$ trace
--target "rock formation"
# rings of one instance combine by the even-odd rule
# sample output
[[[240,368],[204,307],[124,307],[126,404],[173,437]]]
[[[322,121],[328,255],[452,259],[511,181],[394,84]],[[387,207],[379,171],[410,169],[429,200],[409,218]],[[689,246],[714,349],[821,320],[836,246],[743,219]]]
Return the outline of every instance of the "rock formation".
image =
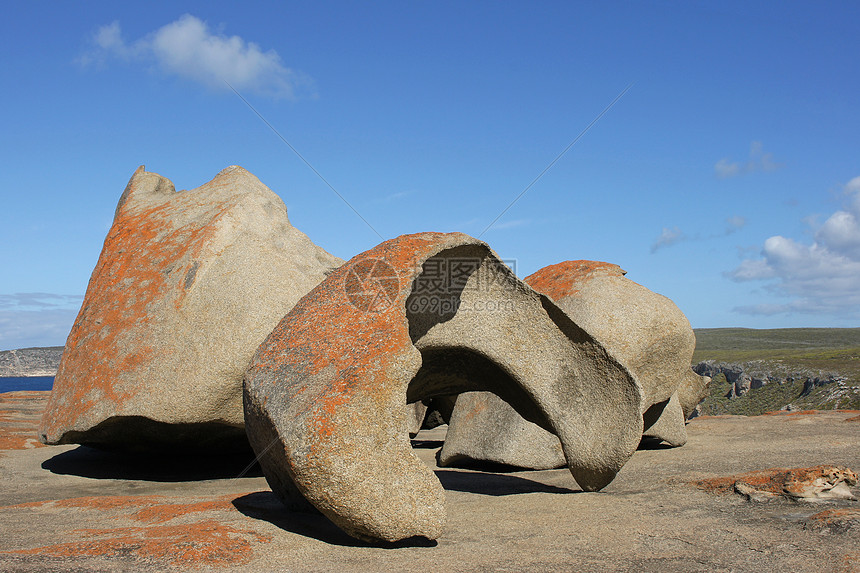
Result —
[[[63,349],[62,347],[35,347],[0,351],[0,377],[55,376]]]
[[[39,436],[47,444],[78,443],[127,449],[210,448],[220,450],[245,446],[241,377],[255,349],[294,303],[343,261],[319,248],[290,224],[283,201],[245,169],[234,165],[220,172],[212,181],[195,189],[177,192],[168,179],[139,167],[122,195],[80,311],[68,338]]]
[[[554,301],[568,317],[602,344],[632,373],[643,391],[642,413],[644,420],[644,435],[678,446],[686,443],[685,418],[707,393],[708,379],[697,375],[689,368],[695,345],[695,336],[685,316],[671,301],[624,277],[625,272],[616,265],[591,261],[568,261],[546,267],[526,278],[525,282]],[[495,462],[538,469],[562,466],[564,461],[554,443],[554,437],[545,435],[545,430],[519,417],[508,404],[496,399],[471,394],[458,398],[445,443],[440,453],[440,465],[451,465],[468,459]]]
[[[607,485],[636,449],[642,433],[642,386],[604,348],[549,300],[518,280],[484,243],[462,234],[427,233],[398,237],[357,256],[331,274],[292,309],[258,349],[245,376],[245,426],[270,486],[289,506],[300,508],[309,502],[349,534],[360,539],[394,541],[416,536],[438,538],[445,520],[444,491],[431,470],[412,453],[407,435],[406,404],[428,397],[491,389],[514,407],[521,416],[558,435],[571,472],[582,489],[597,490]]]

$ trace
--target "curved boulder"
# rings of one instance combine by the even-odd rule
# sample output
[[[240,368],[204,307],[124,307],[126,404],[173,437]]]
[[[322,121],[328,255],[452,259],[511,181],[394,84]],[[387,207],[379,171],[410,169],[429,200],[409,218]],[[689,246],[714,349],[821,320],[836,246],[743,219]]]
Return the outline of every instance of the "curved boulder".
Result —
[[[685,418],[706,394],[709,380],[694,373],[690,367],[696,337],[685,316],[672,301],[626,278],[620,266],[609,263],[579,260],[563,262],[543,268],[525,279],[527,284],[552,299],[567,316],[601,343],[626,367],[633,373],[643,392],[642,411],[645,436],[664,441],[678,447],[686,442]],[[555,444],[556,439],[538,426],[520,417],[504,402],[472,393],[458,397],[445,442],[439,456],[440,465],[454,465],[467,460],[488,461],[537,469],[564,466],[564,460]]]
[[[338,269],[296,304],[258,349],[245,375],[246,430],[271,488],[289,506],[300,508],[311,504],[349,534],[360,539],[391,542],[417,536],[436,539],[444,524],[444,491],[432,471],[412,453],[407,432],[407,404],[421,399],[473,390],[493,391],[513,406],[521,416],[558,435],[571,472],[582,489],[597,490],[609,483],[635,450],[642,432],[641,391],[631,374],[549,300],[518,280],[485,243],[463,234],[426,233],[397,237],[357,256]]]

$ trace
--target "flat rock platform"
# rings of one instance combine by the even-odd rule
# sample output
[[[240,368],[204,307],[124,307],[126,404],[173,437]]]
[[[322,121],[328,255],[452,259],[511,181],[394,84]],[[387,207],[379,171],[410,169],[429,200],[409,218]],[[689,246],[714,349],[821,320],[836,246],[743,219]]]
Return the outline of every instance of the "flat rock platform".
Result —
[[[250,454],[201,458],[188,455],[146,456],[109,453],[81,446],[41,446],[35,432],[49,392],[11,392],[0,396],[0,571],[413,571],[421,573],[455,571],[658,571],[662,572],[729,571],[860,572],[860,501],[795,502],[785,498],[761,503],[700,486],[703,480],[728,477],[758,470],[833,465],[860,470],[860,411],[795,412],[753,417],[731,416],[698,418],[688,424],[689,443],[680,448],[640,449],[609,486],[599,493],[582,493],[567,470],[523,471],[486,466],[469,469],[438,468],[434,460],[447,428],[422,431],[413,442],[414,452],[434,470],[446,490],[448,521],[440,541],[375,547],[348,537],[321,515],[288,512],[272,494]]]

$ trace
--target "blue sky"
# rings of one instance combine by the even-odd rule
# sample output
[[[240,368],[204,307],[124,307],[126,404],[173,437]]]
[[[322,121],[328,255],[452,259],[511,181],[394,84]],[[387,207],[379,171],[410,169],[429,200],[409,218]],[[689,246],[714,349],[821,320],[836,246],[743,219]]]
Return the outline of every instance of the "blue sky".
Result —
[[[436,2],[201,3],[31,2],[8,5],[0,25],[3,118],[0,229],[0,349],[65,343],[123,188],[138,164],[167,177],[180,189],[198,187],[231,163],[244,166],[285,200],[292,223],[333,254],[348,258],[398,234],[426,231],[461,231],[484,239],[524,277],[546,265],[570,259],[604,260],[622,265],[629,278],[673,299],[696,327],[860,326],[860,106],[860,36],[855,32],[860,10],[854,3],[798,3],[752,6],[745,2]],[[226,79],[373,227],[368,227],[223,83]],[[623,96],[486,232],[481,232],[622,92]]]

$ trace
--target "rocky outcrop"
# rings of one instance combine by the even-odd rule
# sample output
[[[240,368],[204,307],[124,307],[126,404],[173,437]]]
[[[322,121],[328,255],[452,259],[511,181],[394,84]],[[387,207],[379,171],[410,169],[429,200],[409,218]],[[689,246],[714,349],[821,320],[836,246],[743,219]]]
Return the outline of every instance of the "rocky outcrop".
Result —
[[[360,539],[395,541],[417,536],[435,539],[440,535],[445,518],[445,492],[435,475],[412,453],[407,434],[406,404],[429,397],[473,390],[493,391],[517,409],[519,415],[558,435],[571,473],[584,490],[597,490],[607,485],[635,451],[642,433],[641,389],[628,370],[546,298],[518,280],[485,243],[462,234],[426,233],[395,238],[351,259],[306,296],[288,313],[257,351],[245,376],[246,429],[270,486],[290,507],[313,505],[347,533]]]
[[[0,351],[0,377],[18,377],[51,376],[56,375],[64,347],[37,347],[35,348],[28,348]]]
[[[841,383],[847,380],[846,376],[836,373],[826,373],[806,371],[782,371],[768,368],[764,362],[736,363],[729,363],[712,360],[701,361],[693,367],[693,371],[701,375],[713,378],[720,374],[724,375],[727,381],[731,385],[725,397],[734,398],[743,396],[751,390],[757,389],[769,384],[784,384],[802,381],[804,386],[801,396],[807,395],[815,388],[834,383]]]
[[[234,165],[222,171],[211,181],[196,189],[176,192],[170,180],[139,167],[122,195],[80,311],[69,336],[40,431],[42,441],[49,444],[80,443],[110,448],[158,450],[247,448],[242,408],[242,375],[255,349],[294,303],[343,261],[319,248],[290,224],[283,201],[245,169]]]
[[[718,493],[726,493],[732,491],[752,501],[766,501],[779,497],[800,501],[817,501],[835,499],[857,500],[850,488],[858,484],[858,476],[851,469],[841,466],[819,465],[819,466],[799,468],[773,468],[739,475],[699,480],[693,483],[701,489]]]

